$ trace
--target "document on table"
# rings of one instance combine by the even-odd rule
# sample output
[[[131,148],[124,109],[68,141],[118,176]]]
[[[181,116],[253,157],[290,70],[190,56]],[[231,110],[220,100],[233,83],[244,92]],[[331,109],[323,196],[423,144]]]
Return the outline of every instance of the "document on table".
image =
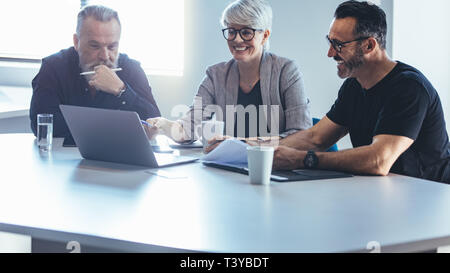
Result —
[[[249,145],[238,140],[234,139],[227,139],[221,143],[221,144],[208,154],[201,158],[202,161],[220,163],[230,163],[237,164],[242,163],[247,164],[247,148]]]

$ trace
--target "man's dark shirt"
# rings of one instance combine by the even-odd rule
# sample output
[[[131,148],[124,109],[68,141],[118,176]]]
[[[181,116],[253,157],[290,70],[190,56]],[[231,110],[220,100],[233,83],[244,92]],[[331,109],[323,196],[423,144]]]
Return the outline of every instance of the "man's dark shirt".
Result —
[[[352,78],[346,80],[340,90],[337,100],[326,116],[334,122],[349,129],[351,140],[354,147],[366,146],[371,144],[375,135],[393,135],[407,137],[415,141],[411,147],[404,152],[393,165],[390,171],[394,173],[437,181],[450,183],[450,146],[441,103],[437,92],[423,74],[411,66],[398,62],[394,69],[382,80],[372,88],[368,90],[363,89],[356,79]]]
[[[80,76],[81,70],[79,64],[79,56],[75,49],[71,47],[43,59],[40,71],[32,81],[33,93],[30,110],[31,129],[36,136],[36,122],[37,114],[42,113],[54,114],[53,127],[53,133],[55,137],[63,137],[70,136],[70,132],[59,108],[59,104],[64,104],[88,107],[134,111],[138,113],[141,119],[146,119],[160,116],[160,112],[154,99],[145,73],[138,62],[129,58],[124,54],[119,54],[118,67],[122,68],[122,71],[117,72],[118,77],[125,83],[126,90],[119,98],[111,94],[98,90],[93,98],[89,90],[89,86],[84,76]]]

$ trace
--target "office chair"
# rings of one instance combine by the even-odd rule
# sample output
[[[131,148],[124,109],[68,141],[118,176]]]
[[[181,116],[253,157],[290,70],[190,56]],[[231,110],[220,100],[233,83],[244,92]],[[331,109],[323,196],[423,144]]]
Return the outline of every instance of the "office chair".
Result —
[[[338,150],[337,144],[335,144],[329,148],[326,152],[337,152]],[[313,118],[313,126],[319,122],[321,120],[317,118]]]

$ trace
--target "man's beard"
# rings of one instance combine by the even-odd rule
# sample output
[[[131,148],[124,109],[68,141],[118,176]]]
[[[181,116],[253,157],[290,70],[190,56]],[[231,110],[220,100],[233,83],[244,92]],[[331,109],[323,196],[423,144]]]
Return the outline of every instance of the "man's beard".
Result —
[[[345,62],[343,64],[344,68],[342,68],[338,66],[338,76],[343,79],[351,77],[354,73],[356,69],[360,68],[364,63],[364,59],[363,56],[364,54],[361,48],[358,48],[355,53],[348,61],[343,61]],[[333,58],[337,61],[343,60],[343,59],[337,56]]]

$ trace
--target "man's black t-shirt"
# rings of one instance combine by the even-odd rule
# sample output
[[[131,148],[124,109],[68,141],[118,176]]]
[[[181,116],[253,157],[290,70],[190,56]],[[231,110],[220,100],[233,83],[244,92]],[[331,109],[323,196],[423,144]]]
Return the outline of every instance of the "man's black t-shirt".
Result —
[[[337,99],[335,103],[327,114],[327,118],[340,125],[348,128],[353,146],[358,147],[371,144],[375,135],[394,135],[407,137],[414,140],[413,145],[402,154],[391,168],[391,172],[399,174],[437,181],[450,183],[450,146],[441,103],[438,94],[434,88],[421,72],[411,66],[398,62],[394,69],[382,80],[369,90],[364,90],[355,78],[347,79],[341,88]]]

